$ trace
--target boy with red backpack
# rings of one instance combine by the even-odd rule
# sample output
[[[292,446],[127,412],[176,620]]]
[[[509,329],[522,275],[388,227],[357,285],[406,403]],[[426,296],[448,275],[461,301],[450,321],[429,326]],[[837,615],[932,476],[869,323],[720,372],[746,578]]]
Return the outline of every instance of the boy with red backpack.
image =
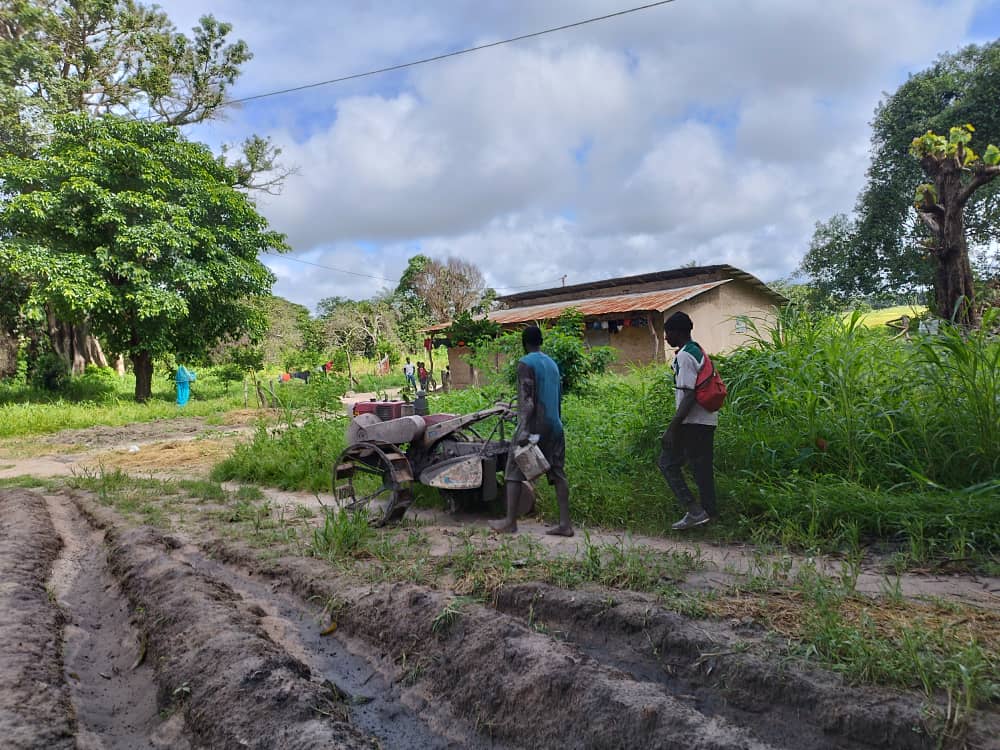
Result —
[[[666,320],[664,325],[667,342],[676,349],[673,366],[676,394],[676,414],[662,436],[662,449],[658,463],[668,485],[686,510],[685,516],[671,527],[676,530],[682,530],[705,524],[717,514],[713,464],[714,448],[714,435],[718,421],[717,413],[725,396],[725,388],[709,358],[697,343],[690,338],[693,324],[689,316],[682,312],[676,312]],[[682,472],[684,464],[689,464],[698,490],[699,499],[695,499]]]

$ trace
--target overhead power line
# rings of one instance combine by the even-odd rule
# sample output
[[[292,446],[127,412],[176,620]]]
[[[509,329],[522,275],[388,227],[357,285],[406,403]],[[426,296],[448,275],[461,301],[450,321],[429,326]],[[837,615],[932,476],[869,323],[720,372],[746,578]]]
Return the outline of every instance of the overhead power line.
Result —
[[[267,253],[283,260],[288,260],[331,271],[382,281],[398,286],[399,280],[338,268],[317,263],[286,255],[279,255],[272,253]],[[560,277],[549,281],[544,281],[522,286],[494,287],[495,291],[508,291],[529,288],[537,288],[546,284],[558,281],[564,277]]]
[[[378,280],[393,284],[398,284],[398,280],[390,279],[378,276],[325,265],[305,260],[291,256],[276,256],[274,257],[279,257],[284,260],[288,260],[340,273]]]
[[[398,64],[330,79],[229,100],[223,106],[229,106],[271,97],[349,81],[422,65],[483,50],[566,30],[635,13],[672,3],[676,0],[658,0],[658,1],[537,31],[479,45]]]

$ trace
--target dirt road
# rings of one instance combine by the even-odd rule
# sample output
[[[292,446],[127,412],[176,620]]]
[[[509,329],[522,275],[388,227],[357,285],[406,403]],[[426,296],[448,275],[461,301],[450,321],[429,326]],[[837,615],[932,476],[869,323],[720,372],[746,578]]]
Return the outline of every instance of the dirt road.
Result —
[[[326,496],[269,492],[256,502],[235,486],[222,499],[179,494],[167,483],[146,482],[114,491],[51,481],[37,488],[0,488],[0,731],[5,747],[156,748],[580,747],[589,748],[930,748],[949,744],[997,748],[1000,714],[986,709],[963,715],[962,735],[942,733],[939,718],[949,708],[915,692],[860,686],[799,659],[775,659],[775,635],[750,622],[669,611],[655,595],[608,586],[564,586],[513,578],[484,597],[465,597],[472,576],[494,574],[482,561],[498,559],[514,571],[533,564],[524,554],[562,560],[593,554],[596,545],[637,546],[685,563],[687,586],[710,592],[775,561],[748,548],[714,548],[595,531],[588,542],[551,539],[529,521],[516,548],[471,531],[482,519],[458,519],[426,510],[411,524],[347,555],[319,556],[313,536],[324,528]],[[998,587],[995,579],[941,578],[930,584],[917,574],[900,580],[906,596],[934,592],[996,621]],[[145,433],[140,449],[126,457],[157,456],[150,446],[176,440],[201,444],[215,427],[203,424],[172,425],[173,433]],[[139,431],[87,431],[73,437],[97,452],[137,443]],[[4,458],[21,477],[38,455]],[[883,583],[874,569],[858,573],[859,588]],[[162,471],[163,463],[150,462],[144,472]],[[787,574],[803,561],[792,560],[781,568]]]

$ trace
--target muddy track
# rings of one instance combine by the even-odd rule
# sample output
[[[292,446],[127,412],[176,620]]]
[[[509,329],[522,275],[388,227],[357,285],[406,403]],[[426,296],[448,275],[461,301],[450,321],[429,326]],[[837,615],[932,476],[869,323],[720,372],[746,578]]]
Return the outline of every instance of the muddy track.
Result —
[[[473,729],[445,721],[435,727],[416,712],[422,699],[401,700],[400,691],[380,677],[377,657],[358,658],[337,647],[338,637],[325,638],[303,601],[276,594],[268,584],[255,582],[251,576],[213,561],[176,539],[148,528],[124,529],[114,514],[83,499],[79,505],[94,524],[106,529],[112,570],[141,619],[160,688],[160,702],[183,713],[187,729],[199,745],[214,748],[256,748],[497,747],[493,742],[477,740]]]
[[[777,746],[823,748],[863,747],[920,749],[938,747],[937,732],[922,701],[911,695],[887,690],[849,686],[834,674],[755,656],[737,645],[741,639],[726,626],[713,623],[699,623],[661,608],[640,593],[616,592],[613,599],[605,593],[563,590],[547,585],[534,583],[507,587],[497,595],[497,609],[550,630],[601,662],[618,667],[640,679],[652,680],[708,716],[719,716],[747,728],[760,739]],[[1000,732],[998,716],[978,713],[967,741],[971,747],[987,747]],[[758,633],[746,632],[746,640],[753,641]]]
[[[162,712],[158,701],[154,670],[144,658],[144,646],[141,636],[132,621],[127,601],[109,570],[103,535],[86,523],[70,499],[59,495],[45,495],[46,508],[63,546],[52,567],[49,586],[64,614],[63,653],[65,679],[77,720],[76,746],[80,750],[99,750],[105,748],[159,748],[173,750],[189,750],[182,714]]]
[[[467,603],[448,629],[434,626],[452,597],[408,583],[354,588],[331,578],[324,564],[295,557],[258,564],[253,551],[232,543],[216,542],[212,548],[217,558],[252,567],[306,597],[336,598],[344,603],[340,626],[398,661],[412,666],[430,696],[500,740],[521,746],[739,748],[763,747],[812,748],[932,748],[940,746],[919,696],[871,688],[848,687],[832,673],[786,665],[782,667],[740,651],[731,634],[710,633],[698,623],[644,601],[610,602],[606,594],[569,592],[538,585],[513,587],[499,596],[496,609]],[[1000,728],[995,715],[979,715],[973,723],[970,746],[989,747]]]
[[[20,490],[0,490],[0,735],[6,748],[74,748],[75,725],[68,690],[63,680],[62,649],[63,615],[46,589],[49,572],[60,551],[61,544],[47,512],[44,499],[36,493]]]

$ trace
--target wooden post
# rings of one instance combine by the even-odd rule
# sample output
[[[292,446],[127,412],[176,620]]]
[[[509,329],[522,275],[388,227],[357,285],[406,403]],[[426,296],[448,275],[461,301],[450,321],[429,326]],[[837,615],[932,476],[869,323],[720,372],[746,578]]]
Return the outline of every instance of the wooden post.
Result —
[[[656,329],[654,317],[654,311],[649,311],[647,314],[647,320],[650,333],[652,339],[653,349],[651,362],[657,362],[659,355],[659,335]]]

